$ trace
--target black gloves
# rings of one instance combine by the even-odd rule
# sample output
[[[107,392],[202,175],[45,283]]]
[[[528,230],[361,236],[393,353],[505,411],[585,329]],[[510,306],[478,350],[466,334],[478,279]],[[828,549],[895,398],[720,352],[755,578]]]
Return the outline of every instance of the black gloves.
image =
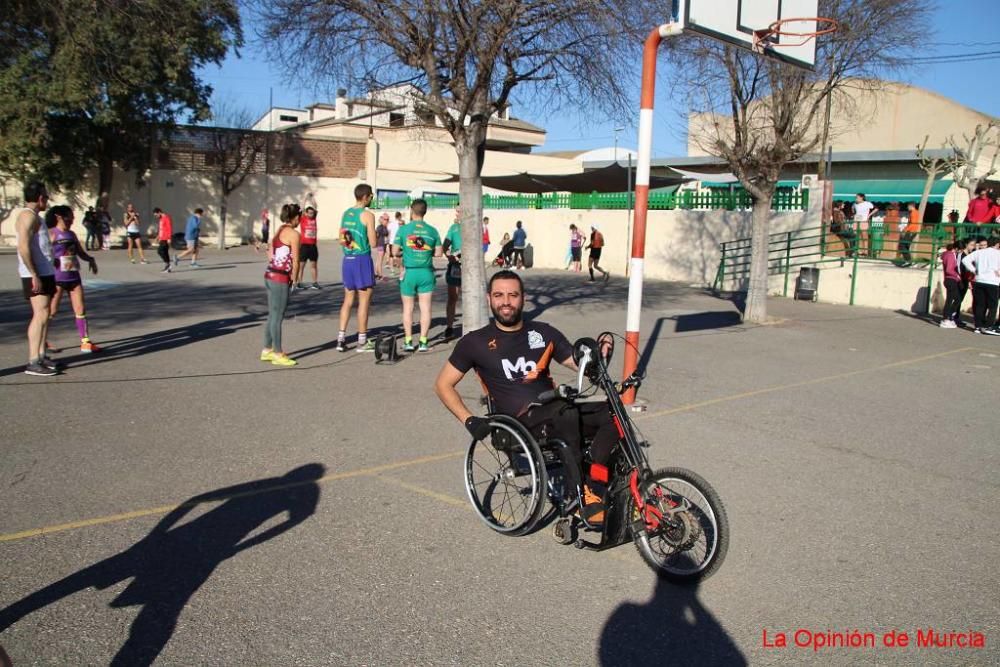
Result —
[[[471,416],[465,422],[465,427],[476,440],[484,440],[491,435],[491,429],[489,420],[481,417]]]

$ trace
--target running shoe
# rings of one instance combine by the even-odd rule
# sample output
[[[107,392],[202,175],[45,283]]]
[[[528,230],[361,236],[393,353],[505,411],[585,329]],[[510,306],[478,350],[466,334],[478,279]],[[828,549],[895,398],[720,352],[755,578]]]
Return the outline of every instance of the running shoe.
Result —
[[[260,355],[260,361],[265,362],[271,362],[274,358],[274,354],[273,350],[263,350]]]
[[[203,266],[199,264],[193,261],[192,261],[190,265],[191,268],[200,268]]]
[[[444,338],[447,339],[451,339],[454,335],[454,328],[452,327],[447,327],[445,330],[444,334]]]
[[[429,350],[429,346],[427,342],[428,341],[420,341],[420,342],[417,349],[418,352],[428,352]]]
[[[99,346],[88,340],[88,341],[81,341],[80,351],[83,353],[96,353],[101,351],[101,348]]]
[[[136,262],[136,260],[132,258],[129,259],[131,260],[129,260],[131,264],[135,264]]]
[[[306,289],[306,285],[303,283],[300,282],[295,285],[296,289],[300,290],[304,290]]]
[[[336,351],[341,352],[346,352],[347,348],[346,349],[346,344],[344,340],[338,340],[336,346]]]
[[[61,363],[57,362],[46,357],[41,357],[37,363],[42,366],[51,370],[58,371],[62,370],[63,366]]]
[[[140,264],[148,264],[148,261],[144,259],[141,259],[140,262]]]
[[[313,282],[308,288],[308,289],[315,290],[320,290],[321,288],[318,282]]]
[[[362,353],[367,352],[374,352],[375,348],[375,340],[367,340],[364,345],[360,345],[356,348],[356,352]]]
[[[606,283],[608,282],[610,278],[610,274],[609,272],[605,272],[604,277],[604,282]]]
[[[272,365],[280,366],[285,367],[291,367],[297,365],[297,361],[291,358],[284,354],[274,354],[271,361]]]
[[[985,328],[981,330],[982,334],[994,336],[1000,336],[1000,331],[995,328]]]
[[[172,271],[170,264],[167,264],[165,268],[161,270],[161,273],[171,273]]]
[[[180,259],[178,258],[180,257],[175,256],[173,259],[173,264],[175,267],[179,266]]]
[[[39,363],[29,363],[25,368],[24,373],[30,375],[46,377],[57,375],[59,373],[54,369],[45,366]]]
[[[411,338],[411,340],[405,341],[403,347],[403,352],[413,353],[416,349],[413,343]]]
[[[50,352],[57,353],[61,351],[59,348],[57,348],[51,344],[47,339],[45,342],[45,348],[46,352]]]

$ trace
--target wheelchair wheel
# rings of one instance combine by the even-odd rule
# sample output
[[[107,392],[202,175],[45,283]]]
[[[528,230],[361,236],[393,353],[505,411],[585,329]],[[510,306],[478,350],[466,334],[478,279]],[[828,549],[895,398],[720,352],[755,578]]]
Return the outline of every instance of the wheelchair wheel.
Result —
[[[470,443],[465,462],[465,485],[470,501],[482,520],[494,531],[513,536],[525,534],[534,528],[544,508],[547,485],[546,472],[541,452],[536,441],[516,419],[501,415],[489,416],[493,434],[485,440]]]

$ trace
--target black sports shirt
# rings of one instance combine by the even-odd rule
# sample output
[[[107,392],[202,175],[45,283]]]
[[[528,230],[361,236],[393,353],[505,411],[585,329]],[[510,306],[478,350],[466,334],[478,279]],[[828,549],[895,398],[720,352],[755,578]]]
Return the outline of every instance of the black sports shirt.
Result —
[[[561,362],[572,356],[572,347],[563,334],[550,325],[540,322],[526,322],[518,332],[504,332],[491,323],[485,327],[468,334],[459,341],[448,360],[462,374],[474,369],[493,400],[498,412],[516,417],[542,392],[554,387],[548,368],[552,361]]]

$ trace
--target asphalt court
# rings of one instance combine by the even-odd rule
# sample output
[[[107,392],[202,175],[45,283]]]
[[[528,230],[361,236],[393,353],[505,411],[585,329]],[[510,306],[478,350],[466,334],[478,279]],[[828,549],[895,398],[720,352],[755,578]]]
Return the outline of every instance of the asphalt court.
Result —
[[[495,535],[481,525],[466,501],[461,472],[465,432],[439,405],[429,386],[451,348],[443,344],[392,367],[374,366],[370,356],[332,351],[339,295],[331,265],[321,262],[321,282],[333,288],[294,296],[284,337],[300,368],[275,370],[257,362],[263,298],[260,258],[245,248],[205,254],[210,272],[184,269],[168,276],[123,262],[117,253],[98,258],[108,286],[87,299],[96,341],[107,345],[104,358],[62,353],[70,368],[59,379],[41,381],[21,375],[24,304],[15,298],[11,257],[0,260],[0,415],[5,426],[0,479],[0,625],[29,600],[36,603],[0,635],[15,664],[105,664],[118,654],[138,665],[154,651],[157,664],[627,664],[655,660],[669,664],[987,664],[997,662],[998,609],[997,423],[982,396],[1000,367],[999,341],[936,328],[904,314],[774,299],[772,326],[740,325],[732,303],[684,286],[651,282],[645,291],[641,349],[650,374],[640,394],[649,404],[636,423],[650,441],[653,466],[685,465],[712,481],[726,504],[734,536],[722,570],[694,590],[658,584],[630,545],[597,554],[556,545],[545,531],[518,540]],[[528,272],[529,312],[574,337],[622,328],[626,281],[593,286],[566,272]],[[985,632],[986,649],[781,650],[762,646],[762,631],[931,628]],[[374,328],[395,326],[399,318],[396,294],[380,285],[372,320]],[[72,322],[63,318],[53,332],[60,345],[72,340]],[[460,392],[474,402],[479,388],[467,379]],[[438,290],[435,330],[440,332],[444,293]]]
[[[961,353],[976,351],[975,347],[965,347],[920,357],[895,361],[873,368],[866,368],[833,375],[808,379],[784,385],[770,386],[699,402],[661,410],[638,412],[632,416],[639,423],[649,420],[775,392],[787,391],[810,385],[837,381],[841,379],[925,362]],[[326,475],[316,480],[317,485],[353,477],[370,477],[402,487],[453,506],[467,507],[468,499],[445,494],[381,474],[394,469],[420,465],[465,456],[462,449],[453,453],[390,463],[369,468]],[[163,506],[153,508],[133,510],[114,515],[84,519],[51,526],[47,526],[0,535],[0,542],[24,539],[61,531],[79,529],[154,515],[165,514],[176,506]],[[284,485],[289,489],[296,485]],[[269,492],[278,487],[269,487]]]

